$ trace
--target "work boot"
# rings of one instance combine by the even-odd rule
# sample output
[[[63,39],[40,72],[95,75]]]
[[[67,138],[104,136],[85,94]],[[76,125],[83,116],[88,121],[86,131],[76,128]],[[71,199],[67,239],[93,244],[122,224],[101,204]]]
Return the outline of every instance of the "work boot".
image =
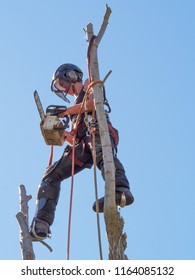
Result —
[[[30,228],[30,232],[33,241],[41,241],[47,238],[48,236],[50,239],[51,235],[51,232],[49,227],[49,223],[48,223],[45,221],[38,218],[34,218],[32,222],[32,224]]]
[[[117,186],[115,190],[116,190],[116,205],[122,207],[127,206],[133,203],[134,202],[134,198],[129,188],[120,186]],[[104,197],[98,199],[99,211],[100,213],[104,212]],[[96,202],[94,202],[92,209],[96,212]]]

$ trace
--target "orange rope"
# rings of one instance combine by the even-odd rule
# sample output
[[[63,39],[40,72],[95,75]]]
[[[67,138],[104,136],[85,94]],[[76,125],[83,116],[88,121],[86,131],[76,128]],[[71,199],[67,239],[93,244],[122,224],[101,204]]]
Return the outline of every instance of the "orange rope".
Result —
[[[93,128],[91,129],[88,125],[88,129],[90,133],[92,141],[92,152],[94,168],[94,184],[95,192],[96,210],[97,225],[98,235],[98,242],[99,246],[100,260],[103,260],[102,248],[101,239],[100,220],[99,213],[98,194],[97,177],[97,173],[96,171],[97,167],[96,162],[96,158],[95,139],[95,129]],[[88,85],[88,87],[86,92],[87,96],[90,90],[95,84],[100,83],[102,84],[103,83],[101,80],[97,80],[92,82]],[[96,118],[95,117],[95,104],[93,107],[92,115],[92,119]],[[86,99],[84,100],[85,104],[85,108],[86,106]],[[86,107],[85,112],[86,114],[87,109]],[[87,115],[85,118],[87,119]]]
[[[75,161],[75,146],[76,138],[76,134],[74,134],[72,150],[72,165],[71,176],[71,180],[70,197],[69,213],[68,226],[68,232],[67,249],[67,260],[71,259],[70,258],[70,243],[71,229],[71,225],[72,209],[73,193],[74,181],[74,177]]]
[[[55,146],[51,145],[50,150],[50,156],[48,166],[49,168],[52,164],[53,158],[54,147]]]

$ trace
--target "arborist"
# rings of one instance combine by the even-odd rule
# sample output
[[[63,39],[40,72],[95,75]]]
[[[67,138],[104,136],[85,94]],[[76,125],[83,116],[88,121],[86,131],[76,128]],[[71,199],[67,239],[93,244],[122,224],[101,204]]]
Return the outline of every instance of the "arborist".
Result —
[[[86,168],[91,168],[93,164],[91,136],[89,132],[89,127],[86,122],[86,116],[85,112],[87,107],[87,112],[88,116],[91,116],[94,109],[94,99],[92,91],[90,91],[87,97],[85,107],[82,103],[86,93],[89,83],[87,79],[83,84],[83,73],[81,69],[75,65],[70,63],[66,63],[57,68],[57,69],[54,73],[51,84],[51,90],[65,101],[69,102],[67,95],[74,96],[75,98],[73,105],[57,112],[54,109],[53,114],[60,118],[69,117],[71,121],[71,128],[69,132],[64,131],[64,140],[70,143],[65,148],[61,158],[57,161],[47,168],[39,186],[37,196],[35,217],[34,217],[30,228],[30,232],[34,240],[43,240],[51,235],[50,227],[54,220],[55,212],[59,197],[60,194],[61,182],[71,176],[72,164],[74,160],[74,175]],[[115,168],[116,198],[116,204],[120,205],[122,193],[125,197],[125,205],[129,205],[133,203],[134,199],[130,189],[129,183],[125,173],[125,170],[115,151],[118,144],[118,132],[112,125],[108,117],[107,117],[111,143],[113,149],[113,153]],[[102,149],[98,127],[98,123],[96,119],[91,122],[95,125],[95,140],[96,162],[98,168],[101,172],[103,178],[104,180],[104,166]],[[98,199],[98,210],[100,213],[104,211],[104,197]],[[73,149],[72,140],[74,136],[76,140],[74,144],[74,159],[72,156]],[[96,205],[96,201],[93,205],[93,210],[97,212]],[[50,113],[52,114],[52,109],[50,109]],[[78,121],[78,114],[80,114]]]

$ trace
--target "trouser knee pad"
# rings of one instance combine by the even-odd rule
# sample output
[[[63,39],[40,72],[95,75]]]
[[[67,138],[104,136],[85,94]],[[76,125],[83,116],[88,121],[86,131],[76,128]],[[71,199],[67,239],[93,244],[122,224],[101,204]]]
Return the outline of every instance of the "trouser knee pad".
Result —
[[[36,205],[36,212],[35,217],[36,217],[43,220],[47,222],[51,225],[53,222],[55,214],[56,206],[58,202],[60,190],[60,188],[59,186],[55,187],[56,188],[50,186],[50,184],[44,181],[40,184],[38,191]]]

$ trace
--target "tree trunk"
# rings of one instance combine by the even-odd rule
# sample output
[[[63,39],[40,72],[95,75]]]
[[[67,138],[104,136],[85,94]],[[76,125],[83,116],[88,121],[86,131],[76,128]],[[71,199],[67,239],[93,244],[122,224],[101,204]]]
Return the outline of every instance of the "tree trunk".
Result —
[[[127,259],[127,257],[124,253],[126,246],[126,234],[122,233],[124,224],[124,220],[120,218],[120,214],[118,213],[115,201],[115,169],[112,150],[108,128],[103,102],[103,95],[102,86],[99,82],[92,87],[95,101],[95,106],[101,140],[102,145],[104,165],[105,177],[105,188],[104,211],[104,215],[109,246],[109,259],[112,260],[116,259],[120,260]],[[98,57],[97,52],[98,46],[104,34],[106,28],[108,24],[108,20],[111,13],[111,9],[107,6],[106,12],[99,32],[95,39],[91,44],[90,49],[90,63],[89,68],[90,70],[91,82],[100,80],[99,70],[98,63]],[[87,26],[87,40],[90,45],[90,41],[94,34],[93,30],[93,26],[90,22]]]

